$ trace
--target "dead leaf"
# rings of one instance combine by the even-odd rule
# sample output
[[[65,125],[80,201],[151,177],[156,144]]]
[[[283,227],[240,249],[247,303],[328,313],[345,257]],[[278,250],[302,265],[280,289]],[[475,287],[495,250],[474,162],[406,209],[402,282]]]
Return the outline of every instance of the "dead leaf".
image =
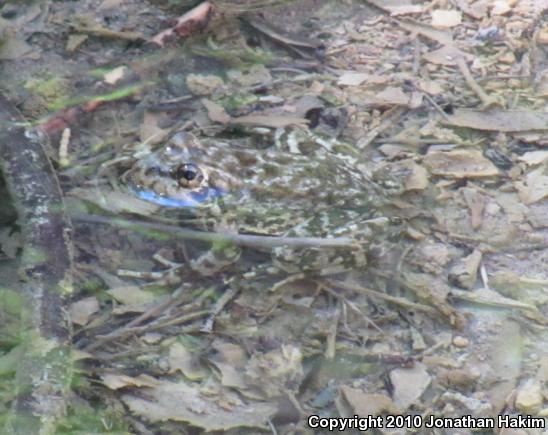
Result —
[[[246,380],[251,384],[263,391],[267,396],[272,398],[281,396],[284,390],[288,389],[292,390],[296,390],[299,386],[304,376],[302,364],[302,353],[298,347],[290,344],[286,344],[277,349],[264,353],[255,353],[250,359],[245,369]]]
[[[124,394],[122,399],[132,412],[150,421],[159,422],[168,420],[177,421],[183,421],[207,431],[225,431],[233,428],[244,427],[256,427],[266,429],[267,423],[277,411],[277,407],[274,403],[256,402],[237,402],[235,397],[234,403],[219,402],[217,395],[205,394],[200,391],[199,385],[182,382],[159,381],[156,385],[145,391],[146,395],[138,395]]]
[[[77,50],[88,38],[88,36],[84,34],[73,34],[68,37],[66,45],[66,50],[69,52],[73,52]]]
[[[432,26],[439,28],[449,28],[457,26],[461,24],[462,20],[462,12],[455,10],[443,10],[439,9],[431,11],[431,22]]]
[[[433,80],[424,80],[420,79],[418,83],[418,88],[424,92],[430,95],[437,95],[442,94],[444,90],[442,86],[437,82]]]
[[[143,374],[136,377],[127,376],[122,374],[109,373],[101,375],[101,379],[104,385],[111,390],[115,390],[127,387],[155,387],[160,381],[150,376]]]
[[[455,3],[465,14],[470,16],[475,19],[479,20],[485,17],[487,13],[487,2],[483,1],[477,1],[470,4],[469,0],[455,0]]]
[[[33,52],[32,47],[23,40],[15,36],[9,35],[3,37],[0,41],[0,60],[14,60],[22,58],[28,56]]]
[[[211,121],[219,123],[225,125],[231,122],[231,117],[222,106],[210,100],[206,99],[202,99],[201,101],[208,113],[208,117],[209,117]]]
[[[96,297],[88,297],[80,300],[70,305],[69,310],[69,314],[71,322],[80,326],[86,325],[91,317],[95,312],[99,311],[100,306],[98,301]]]
[[[179,371],[188,379],[194,381],[203,379],[207,375],[207,371],[199,365],[199,359],[198,355],[193,355],[181,342],[174,342],[169,349],[169,364],[170,368],[169,373],[171,374]]]
[[[459,149],[446,152],[442,151],[436,151],[430,152],[424,157],[423,161],[433,175],[455,178],[479,178],[495,176],[499,174],[497,167],[489,160],[485,158],[479,150],[462,149]]]
[[[229,364],[225,363],[212,361],[212,363],[220,373],[221,377],[221,382],[223,386],[237,389],[241,392],[247,396],[246,391],[249,387],[249,386],[245,379],[245,375],[242,370],[235,367]],[[262,395],[255,395],[252,397],[258,398],[262,397]]]
[[[118,81],[122,79],[128,70],[129,69],[125,66],[120,66],[118,67],[113,69],[103,75],[103,79],[105,83],[113,85],[117,83]]]
[[[139,306],[151,303],[153,301],[158,298],[154,293],[140,289],[138,286],[133,285],[129,285],[112,288],[106,292],[120,303],[129,306]]]
[[[544,173],[546,168],[541,167],[527,174],[524,181],[517,181],[514,183],[519,195],[521,201],[526,204],[530,204],[542,200],[548,196],[548,176]]]
[[[170,133],[170,129],[165,129],[158,126],[162,118],[161,114],[157,112],[145,111],[143,117],[140,128],[140,138],[141,142],[146,144],[155,145],[160,143],[164,141]]]
[[[523,155],[518,157],[518,160],[523,162],[530,166],[535,166],[543,163],[548,160],[548,150],[540,150],[534,151],[524,153]]]
[[[341,86],[359,86],[369,78],[370,74],[366,73],[350,72],[344,72],[339,78],[337,84]]]
[[[405,191],[418,190],[423,190],[427,188],[429,184],[429,179],[427,170],[423,167],[413,162],[404,166],[411,170],[411,172],[405,181]]]
[[[450,270],[448,278],[450,282],[461,288],[467,289],[471,289],[474,287],[477,277],[477,273],[482,257],[482,252],[476,249],[471,254],[457,262]]]
[[[232,124],[236,124],[258,126],[274,128],[284,128],[290,126],[306,127],[310,123],[308,119],[293,116],[275,115],[245,115],[247,116],[233,117],[231,121]]]
[[[444,122],[450,125],[473,128],[478,130],[491,131],[512,132],[534,130],[548,130],[548,112],[535,111],[505,110],[498,110],[484,111],[465,109],[457,109],[453,115],[452,115]]]
[[[359,389],[349,387],[343,385],[340,390],[341,394],[348,403],[356,415],[360,417],[365,418],[370,415],[375,416],[383,414],[400,414],[401,412],[396,406],[390,397],[382,394],[369,394]]]
[[[543,386],[536,378],[529,378],[518,389],[516,397],[515,405],[518,410],[524,414],[533,415],[537,415],[543,406],[544,400],[542,392],[543,390]]]
[[[462,189],[463,196],[470,210],[471,218],[471,224],[473,229],[478,229],[481,225],[482,221],[485,202],[484,197],[476,189],[467,187]]]
[[[226,72],[226,75],[229,80],[243,87],[250,87],[260,85],[269,85],[272,81],[272,77],[269,70],[265,66],[261,64],[256,64],[246,70],[233,69]]]
[[[120,6],[126,0],[103,0],[103,2],[99,5],[98,10],[106,10],[116,8]]]
[[[438,65],[453,66],[457,65],[457,61],[459,57],[461,57],[467,60],[474,59],[474,57],[469,54],[464,52],[456,47],[451,45],[447,45],[449,46],[444,46],[439,49],[431,51],[427,53],[422,56],[425,61]]]
[[[546,27],[542,29],[538,32],[536,43],[540,45],[544,45],[548,44],[548,27]]]
[[[493,4],[491,11],[491,15],[503,15],[511,11],[511,8],[507,0],[495,0]]]
[[[377,104],[384,105],[393,105],[408,106],[410,103],[410,95],[406,94],[401,88],[397,87],[387,87],[382,91],[376,94],[373,99]]]
[[[418,363],[412,368],[398,368],[391,371],[389,376],[393,389],[394,404],[401,410],[406,410],[420,398],[431,382],[431,377],[426,370],[426,367],[422,364]]]
[[[412,33],[418,33],[425,37],[430,39],[443,45],[444,46],[453,44],[453,37],[451,32],[437,29],[424,24],[418,21],[408,19],[399,21],[399,25],[403,28],[407,30]]]
[[[423,12],[425,6],[414,4],[408,0],[386,1],[388,0],[369,0],[370,3],[387,12],[392,16],[404,15],[409,14],[418,14]]]
[[[188,74],[186,78],[186,83],[188,88],[190,92],[196,95],[200,95],[204,96],[212,94],[223,86],[224,82],[221,77],[214,75]]]

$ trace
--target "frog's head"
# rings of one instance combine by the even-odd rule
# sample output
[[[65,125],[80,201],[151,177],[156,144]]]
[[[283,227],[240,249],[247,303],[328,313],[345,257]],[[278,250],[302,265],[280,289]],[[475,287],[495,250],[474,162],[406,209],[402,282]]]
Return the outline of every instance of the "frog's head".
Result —
[[[123,179],[139,198],[167,207],[178,208],[198,206],[221,196],[227,192],[228,186],[222,182],[213,169],[207,165],[206,152],[194,135],[186,132],[178,132],[161,148],[136,162],[134,166],[124,174]]]

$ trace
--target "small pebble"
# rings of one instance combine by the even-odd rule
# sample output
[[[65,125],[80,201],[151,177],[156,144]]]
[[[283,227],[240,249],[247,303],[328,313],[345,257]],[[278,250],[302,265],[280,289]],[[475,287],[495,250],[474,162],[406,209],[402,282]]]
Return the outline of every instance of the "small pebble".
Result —
[[[464,348],[469,346],[469,341],[467,338],[460,336],[455,336],[452,341],[452,344],[456,347],[460,348]]]

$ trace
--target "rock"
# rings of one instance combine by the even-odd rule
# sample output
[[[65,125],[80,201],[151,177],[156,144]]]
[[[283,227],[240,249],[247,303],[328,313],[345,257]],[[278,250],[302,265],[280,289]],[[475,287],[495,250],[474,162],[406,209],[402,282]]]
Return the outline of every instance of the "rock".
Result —
[[[515,405],[518,410],[525,414],[529,414],[536,415],[541,409],[543,402],[540,383],[535,379],[530,379],[518,389]]]
[[[465,337],[459,336],[455,336],[452,341],[453,345],[456,347],[460,348],[464,348],[469,346],[469,340]]]

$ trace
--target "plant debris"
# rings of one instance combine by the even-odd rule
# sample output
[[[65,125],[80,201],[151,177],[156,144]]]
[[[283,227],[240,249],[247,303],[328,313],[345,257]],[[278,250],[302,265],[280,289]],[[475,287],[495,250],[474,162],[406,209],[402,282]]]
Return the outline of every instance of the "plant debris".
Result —
[[[25,126],[39,128],[50,136],[43,146],[54,163],[74,227],[75,291],[66,307],[73,330],[73,359],[78,368],[67,413],[56,420],[62,433],[318,433],[310,424],[309,416],[354,417],[487,418],[519,415],[548,416],[546,334],[548,306],[546,257],[548,250],[548,90],[546,5],[539,1],[218,0],[200,1],[83,0],[42,2],[8,2],[0,8],[0,54],[4,93],[25,114]],[[201,138],[204,152],[224,143],[219,165],[245,158],[247,164],[224,167],[236,181],[263,174],[257,190],[266,193],[270,174],[291,181],[295,155],[312,168],[333,155],[368,184],[354,186],[359,210],[320,182],[340,175],[334,165],[321,172],[306,224],[323,228],[331,216],[316,214],[315,202],[328,199],[333,215],[348,207],[356,216],[325,234],[294,225],[289,231],[272,231],[291,219],[288,199],[301,200],[294,183],[275,190],[276,207],[260,221],[261,202],[249,213],[245,188],[233,216],[224,213],[229,196],[220,188],[215,202],[184,208],[151,196],[145,185],[125,186],[127,171],[161,151],[182,132]],[[5,273],[0,294],[2,409],[11,408],[17,362],[27,357],[19,337],[22,283]],[[50,258],[48,250],[29,252],[13,206],[0,210],[0,268],[13,269],[14,262]],[[149,173],[184,183],[195,173],[166,170],[159,163]],[[305,262],[322,252],[342,253],[319,270]],[[264,152],[276,153],[286,164],[258,163]],[[359,266],[344,269],[346,257],[357,252],[363,257]],[[372,239],[356,231],[366,218]],[[183,156],[192,163],[194,149]],[[285,261],[293,255],[304,263]],[[22,171],[20,177],[42,174]]]

